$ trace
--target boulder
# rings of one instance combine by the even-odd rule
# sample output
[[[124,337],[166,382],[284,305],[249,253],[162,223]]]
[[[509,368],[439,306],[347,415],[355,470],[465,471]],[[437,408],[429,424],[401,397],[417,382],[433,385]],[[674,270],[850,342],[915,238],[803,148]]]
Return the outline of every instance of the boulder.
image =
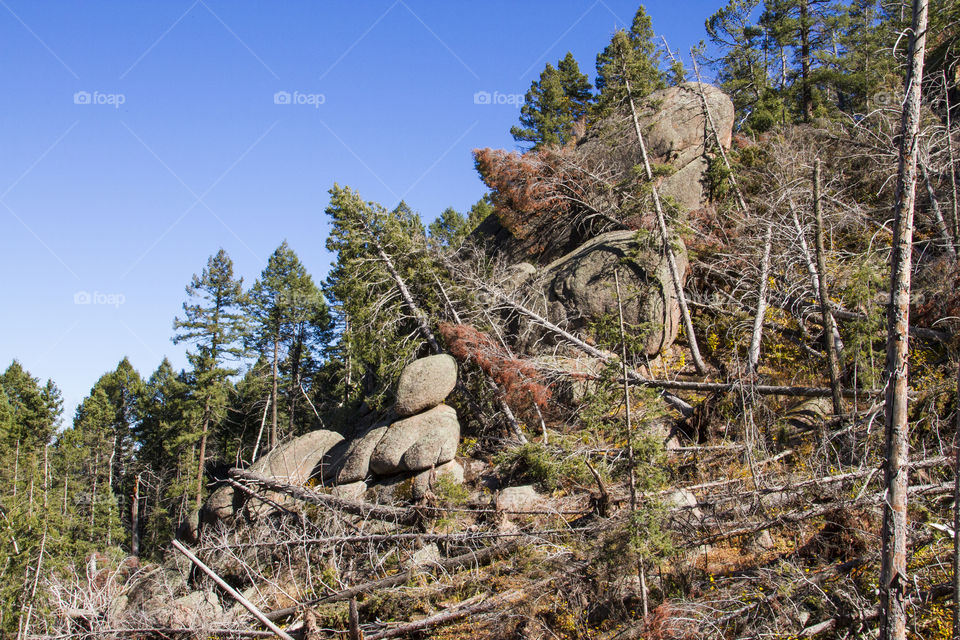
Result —
[[[410,471],[419,471],[439,465],[453,459],[459,441],[460,429],[455,410],[446,405],[440,405],[424,413],[395,422],[387,428],[381,441],[376,445],[370,458],[370,470],[379,475],[387,475]]]
[[[378,422],[353,439],[346,442],[346,448],[338,470],[331,466],[331,475],[337,484],[348,484],[363,481],[369,474],[370,457],[373,451],[382,439],[389,426],[389,422]]]
[[[411,416],[439,405],[455,387],[457,379],[457,363],[451,355],[440,354],[417,360],[406,366],[401,374],[396,395],[395,413],[400,417]]]
[[[446,477],[459,484],[463,484],[464,474],[463,468],[455,459],[450,461],[436,467],[422,471],[415,476],[414,475],[411,498],[415,501],[421,500],[434,488],[436,481],[442,477]]]
[[[708,161],[703,157],[698,157],[663,180],[660,186],[659,192],[661,196],[672,198],[685,211],[691,211],[699,208],[704,200],[704,188],[703,179],[708,167]]]
[[[653,162],[673,164],[677,168],[683,167],[705,153],[705,139],[711,141],[706,144],[708,148],[712,142],[697,83],[689,82],[654,92],[642,102],[639,120],[648,152]],[[730,146],[734,121],[734,107],[731,99],[717,87],[705,84],[703,88],[713,121],[717,127],[721,143],[726,149]]]
[[[361,480],[361,481],[352,482],[347,484],[340,484],[334,487],[331,491],[332,496],[349,500],[360,500],[363,496],[367,489],[367,483]]]
[[[265,476],[274,478],[291,485],[301,486],[305,484],[326,453],[344,438],[341,434],[326,430],[316,430],[280,445],[253,463],[248,470]],[[221,486],[209,497],[202,510],[203,522],[211,525],[221,522],[230,523],[244,502],[243,497],[236,494],[232,486]],[[259,501],[247,504],[253,514],[262,514],[268,511],[272,508]],[[283,494],[268,492],[266,496],[282,505],[291,500]]]
[[[551,319],[565,321],[572,330],[582,330],[591,322],[605,316],[616,317],[618,308],[613,269],[619,269],[624,318],[627,324],[643,328],[647,335],[644,346],[646,355],[654,356],[671,345],[676,338],[680,325],[679,305],[666,260],[653,242],[650,247],[637,245],[636,232],[625,230],[605,233],[590,240],[570,253],[556,260],[544,268],[547,299],[553,313],[563,313],[567,316]],[[686,250],[678,238],[670,238],[682,282],[687,268]]]
[[[503,511],[519,511],[532,510],[542,498],[532,485],[526,485],[522,486],[508,487],[501,490],[496,500],[496,509]]]
[[[199,510],[192,510],[178,526],[175,532],[175,537],[179,540],[191,545],[196,544],[199,540],[200,514]]]

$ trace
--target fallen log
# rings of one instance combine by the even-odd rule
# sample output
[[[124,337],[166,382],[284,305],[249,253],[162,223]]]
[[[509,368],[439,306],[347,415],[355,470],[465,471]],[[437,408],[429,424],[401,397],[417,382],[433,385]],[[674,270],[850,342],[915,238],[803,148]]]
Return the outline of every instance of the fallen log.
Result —
[[[519,541],[513,540],[508,542],[485,548],[475,552],[471,552],[436,562],[424,563],[394,575],[379,579],[366,582],[330,595],[316,599],[294,606],[275,610],[265,614],[267,618],[274,621],[290,616],[305,606],[312,606],[349,600],[361,594],[401,585],[410,580],[416,573],[431,569],[437,569],[445,572],[468,566],[480,566],[503,554],[509,553],[519,546]]]
[[[382,640],[402,636],[427,629],[476,614],[492,610],[500,607],[514,604],[527,596],[526,591],[518,589],[510,591],[476,603],[451,609],[427,618],[404,624],[366,637],[366,640]]]
[[[864,498],[847,501],[840,501],[821,506],[799,511],[791,511],[761,522],[731,530],[705,536],[684,546],[688,548],[694,548],[741,536],[753,534],[780,525],[791,524],[826,515],[839,509],[856,505],[863,505],[882,502],[885,495],[885,491]],[[954,482],[950,481],[945,483],[913,486],[909,488],[909,494],[914,495],[939,495],[952,493]]]
[[[300,501],[363,517],[409,525],[416,523],[420,518],[420,514],[415,510],[375,504],[340,498],[311,491],[303,487],[297,487],[257,473],[240,469],[234,468],[229,471],[230,477],[241,481],[252,482],[272,491],[282,493]]]

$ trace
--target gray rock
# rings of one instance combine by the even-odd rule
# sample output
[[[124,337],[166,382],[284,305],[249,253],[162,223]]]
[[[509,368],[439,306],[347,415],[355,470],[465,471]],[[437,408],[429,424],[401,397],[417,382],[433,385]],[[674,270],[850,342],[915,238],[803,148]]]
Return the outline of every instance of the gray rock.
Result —
[[[248,470],[256,473],[277,479],[289,484],[300,486],[305,484],[326,453],[344,438],[338,433],[325,430],[316,430],[282,444],[252,464]],[[212,525],[221,522],[229,524],[244,503],[241,496],[236,495],[233,487],[223,486],[216,490],[208,499],[203,508],[204,523]],[[254,515],[262,515],[273,508],[258,500],[245,502],[249,512]],[[267,492],[265,496],[281,504],[289,503],[291,499],[281,493]]]
[[[703,155],[705,138],[710,139],[705,115],[696,83],[689,82],[655,92],[644,100],[639,119],[648,151],[655,161],[661,163],[669,162],[678,167],[685,166],[698,156]],[[704,91],[713,120],[718,128],[722,146],[729,148],[731,141],[734,116],[733,101],[717,87],[703,84]]]
[[[437,480],[443,477],[450,479],[462,485],[464,476],[464,470],[455,460],[451,460],[434,468],[424,470],[419,473],[413,478],[412,492],[412,500],[417,501],[422,500],[436,485]]]
[[[447,354],[439,354],[417,360],[406,366],[401,374],[397,388],[395,410],[398,417],[411,416],[436,406],[443,402],[457,384],[457,364],[453,357]]]
[[[335,486],[331,491],[331,495],[340,498],[351,500],[360,500],[363,496],[367,489],[367,484],[363,480]]]
[[[502,489],[496,499],[496,507],[498,510],[511,511],[517,511],[532,510],[540,501],[542,497],[531,484],[523,486],[509,487]]]
[[[454,460],[451,460],[443,464],[437,466],[435,470],[435,476],[438,478],[445,475],[459,484],[463,484],[465,477],[465,471],[458,461]]]
[[[199,541],[200,513],[198,510],[192,510],[182,522],[178,526],[175,533],[176,538],[188,544],[193,545]]]
[[[629,325],[644,327],[647,332],[645,351],[648,356],[654,356],[671,345],[676,338],[680,325],[679,305],[666,260],[654,244],[641,247],[637,245],[635,232],[627,230],[606,233],[590,240],[572,252],[556,260],[544,269],[548,300],[560,303],[552,308],[566,310],[568,327],[580,331],[592,321],[605,316],[616,316],[618,310],[613,269],[619,269],[623,302],[624,321]],[[682,282],[687,268],[686,252],[679,238],[670,238]],[[629,254],[630,259],[623,263]]]
[[[424,413],[395,422],[388,427],[382,439],[375,448],[370,458],[370,471],[380,475],[387,475],[407,471],[418,471],[430,468],[453,459],[459,439],[460,429],[455,410],[444,404]]]
[[[369,474],[370,460],[371,454],[382,439],[390,425],[384,421],[374,425],[367,431],[358,437],[350,441],[345,454],[345,458],[336,476],[336,483],[341,484],[348,484],[364,480]]]
[[[698,507],[699,503],[698,499],[691,491],[684,489],[677,489],[666,496],[664,500],[664,504],[669,507],[684,508],[691,518],[698,520],[702,518],[702,513]]]
[[[691,211],[699,208],[704,200],[704,191],[703,178],[708,167],[708,163],[705,157],[701,156],[696,158],[665,179],[661,184],[659,191],[660,195],[670,197],[686,211]]]
[[[175,626],[187,626],[200,621],[209,622],[223,615],[223,610],[215,594],[208,591],[194,591],[173,601],[173,610],[170,614],[169,623],[179,623]]]

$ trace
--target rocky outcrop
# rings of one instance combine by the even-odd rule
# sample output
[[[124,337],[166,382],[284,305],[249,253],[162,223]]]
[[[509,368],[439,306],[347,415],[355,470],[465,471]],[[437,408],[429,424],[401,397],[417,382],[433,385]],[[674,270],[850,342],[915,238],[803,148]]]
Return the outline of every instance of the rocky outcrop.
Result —
[[[398,387],[396,405],[386,412],[387,418],[376,422],[372,415],[363,420],[365,427],[351,439],[345,440],[341,434],[327,430],[315,430],[281,445],[252,464],[249,470],[291,485],[301,486],[311,482],[327,487],[337,496],[353,499],[365,499],[373,486],[382,486],[385,478],[389,486],[407,486],[407,498],[417,498],[411,490],[416,477],[421,498],[429,487],[435,468],[462,481],[462,469],[451,467],[459,444],[460,426],[454,409],[442,403],[457,384],[457,364],[450,355],[437,355],[414,361],[403,370]],[[201,524],[232,523],[240,512],[253,516],[262,516],[274,509],[273,505],[246,496],[229,485],[224,485],[212,493],[199,513],[193,512],[178,529],[178,536],[189,542],[196,542]],[[292,504],[290,497],[269,491],[264,497],[278,505]]]
[[[645,350],[647,355],[654,356],[675,341],[680,325],[680,315],[677,296],[664,255],[656,249],[638,245],[635,231],[612,231],[597,237],[545,267],[543,273],[551,318],[565,320],[570,328],[578,330],[603,317],[617,317],[618,307],[613,271],[619,268],[624,320],[634,330],[646,333]],[[686,253],[679,239],[671,239],[681,279],[685,275],[687,264]]]

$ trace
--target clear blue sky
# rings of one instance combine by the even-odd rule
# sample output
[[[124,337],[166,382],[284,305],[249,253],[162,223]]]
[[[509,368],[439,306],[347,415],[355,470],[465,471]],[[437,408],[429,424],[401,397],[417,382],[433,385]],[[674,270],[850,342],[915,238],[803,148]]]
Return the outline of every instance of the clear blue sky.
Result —
[[[474,147],[515,147],[508,132],[519,116],[515,104],[475,104],[476,92],[507,96],[524,93],[548,61],[554,63],[570,50],[593,80],[594,59],[617,27],[629,25],[638,3],[623,0],[451,2],[406,0],[369,2],[180,0],[89,2],[0,0],[0,115],[0,257],[2,304],[0,319],[0,365],[17,358],[37,377],[53,379],[64,392],[66,423],[97,378],[126,355],[146,378],[166,354],[178,369],[186,365],[183,346],[170,343],[172,318],[180,312],[185,286],[219,247],[226,249],[247,286],[255,280],[273,249],[286,238],[319,283],[332,261],[325,249],[327,191],[335,181],[358,189],[364,197],[391,206],[404,199],[429,222],[448,205],[464,211],[484,193],[469,154]],[[655,1],[646,4],[656,31],[684,53],[703,37],[703,22],[720,4],[720,0]],[[86,292],[90,304],[74,302]]]

